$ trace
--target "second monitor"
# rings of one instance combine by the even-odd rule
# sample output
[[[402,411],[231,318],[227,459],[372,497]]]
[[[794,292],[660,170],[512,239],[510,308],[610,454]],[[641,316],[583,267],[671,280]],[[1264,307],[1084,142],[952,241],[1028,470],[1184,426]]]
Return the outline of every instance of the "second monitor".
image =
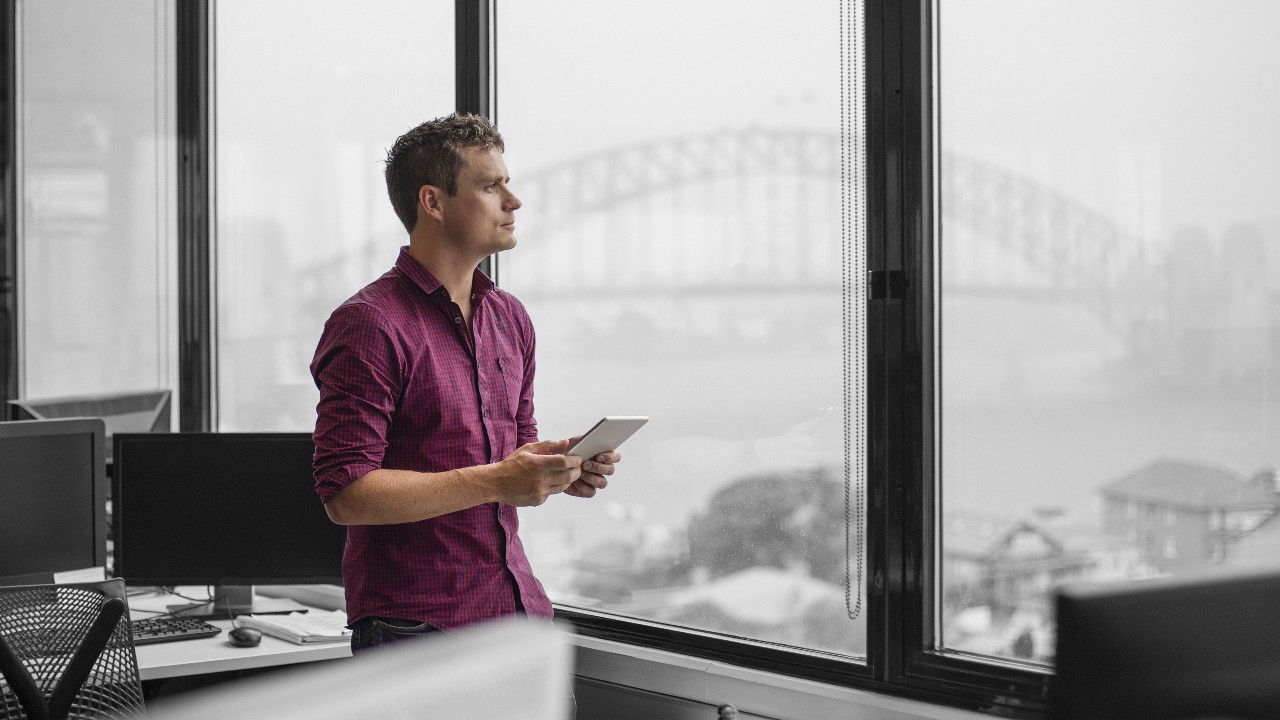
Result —
[[[106,496],[104,424],[100,419],[64,419],[60,420],[0,422],[0,584],[51,583],[59,573],[97,568],[98,575],[106,561]]]
[[[112,479],[113,507],[114,574],[133,586],[213,585],[218,602],[183,614],[240,614],[262,611],[251,606],[252,584],[340,583],[345,528],[331,522],[313,488],[311,434],[302,433],[174,433],[170,434],[117,434],[114,438],[115,471]]]

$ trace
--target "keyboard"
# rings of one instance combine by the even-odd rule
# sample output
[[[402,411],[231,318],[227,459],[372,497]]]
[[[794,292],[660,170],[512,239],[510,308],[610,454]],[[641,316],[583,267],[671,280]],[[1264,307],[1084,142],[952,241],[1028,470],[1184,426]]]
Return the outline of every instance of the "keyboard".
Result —
[[[130,620],[135,645],[210,637],[218,634],[223,630],[198,618],[182,617],[161,617]]]

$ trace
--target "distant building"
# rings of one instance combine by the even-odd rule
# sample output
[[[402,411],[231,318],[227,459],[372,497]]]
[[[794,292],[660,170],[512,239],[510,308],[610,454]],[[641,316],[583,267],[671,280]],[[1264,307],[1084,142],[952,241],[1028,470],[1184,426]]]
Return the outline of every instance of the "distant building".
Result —
[[[943,614],[949,648],[1050,662],[1054,652],[1053,609],[1054,591],[1060,585],[1077,582],[1102,582],[1143,578],[1157,574],[1135,548],[1108,539],[1100,526],[1074,523],[1060,513],[1036,511],[1034,518],[1001,516],[974,510],[947,510],[942,524]]]
[[[1030,612],[1046,618],[1051,602],[1051,589],[1061,583],[1085,579],[1096,561],[1087,550],[1068,543],[1055,531],[1035,521],[969,512],[947,512],[942,528],[944,564],[944,605],[954,610],[982,606],[988,607],[996,620],[1010,617],[1018,612]]]
[[[1161,459],[1102,487],[1104,529],[1112,538],[1139,548],[1144,558],[1160,571],[1174,573],[1224,561],[1228,548],[1280,509],[1280,497],[1273,483],[1251,481],[1226,468],[1187,461]]]
[[[1280,567],[1280,514],[1273,514],[1255,528],[1226,547],[1223,566],[1245,568]]]

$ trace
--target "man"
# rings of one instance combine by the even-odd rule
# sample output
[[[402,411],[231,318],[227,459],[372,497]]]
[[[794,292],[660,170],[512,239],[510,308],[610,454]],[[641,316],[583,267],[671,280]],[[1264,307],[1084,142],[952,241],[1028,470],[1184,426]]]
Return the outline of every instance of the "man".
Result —
[[[354,652],[387,642],[522,612],[537,618],[551,618],[551,603],[532,572],[517,532],[516,506],[537,506],[557,492],[590,498],[605,485],[621,456],[615,451],[583,460],[564,454],[574,439],[539,442],[533,413],[534,331],[523,305],[477,269],[484,257],[515,247],[515,212],[522,204],[510,190],[501,136],[486,118],[456,114],[424,123],[397,139],[387,156],[385,174],[391,203],[410,236],[394,267],[341,305],[327,322],[310,369],[320,392],[315,439],[315,486],[332,521],[349,526],[342,569]]]

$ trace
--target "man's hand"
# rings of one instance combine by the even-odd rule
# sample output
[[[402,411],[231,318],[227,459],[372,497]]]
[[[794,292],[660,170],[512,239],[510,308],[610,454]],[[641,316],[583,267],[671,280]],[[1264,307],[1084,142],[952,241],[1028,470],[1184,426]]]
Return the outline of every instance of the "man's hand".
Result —
[[[581,476],[562,492],[568,495],[585,498],[592,498],[597,491],[606,487],[608,483],[607,477],[614,473],[616,463],[620,462],[621,456],[617,450],[613,450],[582,461],[581,466]],[[565,441],[570,446],[580,440],[579,436]]]
[[[570,447],[570,440],[537,442],[523,445],[497,465],[498,471],[490,480],[492,493],[502,502],[516,506],[535,506],[543,504],[550,495],[566,491],[582,476],[582,461],[577,457],[562,454]]]

